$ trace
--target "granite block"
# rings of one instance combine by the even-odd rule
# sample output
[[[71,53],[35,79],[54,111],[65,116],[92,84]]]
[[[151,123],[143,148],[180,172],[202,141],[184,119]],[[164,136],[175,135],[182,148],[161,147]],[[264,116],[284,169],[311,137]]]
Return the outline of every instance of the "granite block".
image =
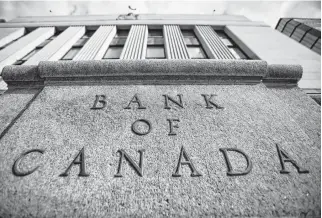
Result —
[[[112,76],[119,75],[123,76],[130,75],[135,76],[146,75],[193,75],[232,76],[249,76],[262,77],[266,75],[267,64],[265,61],[257,60],[238,60],[240,61],[232,60],[221,60],[209,59],[199,60],[195,59],[181,60],[152,60],[154,59],[146,60],[127,60],[104,60],[82,61],[74,61],[70,62],[66,61],[53,62],[49,61],[40,62],[39,67],[39,73],[42,78],[59,77],[80,77],[103,76]]]
[[[2,76],[5,81],[37,81],[42,79],[39,76],[38,70],[38,66],[36,65],[11,65],[4,67],[4,69],[2,71]]]
[[[30,89],[10,89],[3,93],[5,94],[0,95],[0,136],[2,136],[3,132],[16,118],[20,112],[21,112],[26,108],[28,104],[39,91],[39,89],[32,88]]]
[[[290,92],[269,89],[262,84],[249,86],[245,85],[204,85],[148,86],[140,85],[118,86],[47,86],[4,136],[0,141],[0,216],[27,217],[193,217],[203,216],[216,217],[248,216],[283,217],[320,216],[321,200],[320,135],[316,135],[321,122],[317,118],[318,110],[304,93],[295,88]],[[237,176],[227,176],[227,165],[220,148],[236,148],[248,154],[254,168],[247,175]],[[116,177],[120,156],[121,148],[139,165],[139,150],[143,151],[142,176],[124,158],[121,173],[123,177]],[[191,177],[191,170],[188,165],[182,165],[180,171],[181,177],[173,177],[182,147],[184,148],[195,168],[202,176]],[[44,153],[32,153],[23,158],[18,168],[22,171],[31,170],[38,166],[37,170],[31,174],[23,177],[13,175],[12,168],[15,161],[22,153],[31,149],[43,149]],[[281,174],[281,165],[276,144],[309,173],[299,173],[291,163],[285,163],[285,167],[289,174]],[[72,166],[66,177],[60,177],[83,148],[87,177],[77,176],[80,172],[79,164]],[[143,135],[137,135],[132,132],[131,124],[140,119],[147,119],[152,127],[150,133]],[[243,171],[247,165],[245,158],[239,152],[228,152],[232,167],[237,171]],[[96,95],[106,95],[97,99],[97,107],[103,107],[102,98],[107,101],[104,109],[93,109]],[[179,102],[168,101],[170,109],[165,109],[165,94]],[[143,132],[147,130],[145,122],[137,126],[137,131]],[[202,94],[209,96],[214,94],[208,106]],[[174,120],[172,124],[174,135],[169,135],[170,127],[169,119]],[[178,100],[181,93],[183,105]],[[131,100],[130,109],[125,109]],[[303,118],[309,121],[303,124]]]

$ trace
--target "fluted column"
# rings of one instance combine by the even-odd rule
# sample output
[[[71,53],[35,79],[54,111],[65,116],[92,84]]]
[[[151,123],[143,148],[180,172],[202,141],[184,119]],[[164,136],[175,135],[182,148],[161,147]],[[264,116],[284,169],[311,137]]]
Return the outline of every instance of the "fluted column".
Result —
[[[25,31],[25,28],[0,28],[0,47],[1,47],[20,37],[24,35]]]
[[[132,25],[128,36],[122,52],[120,58],[121,59],[145,59],[146,53],[147,41],[148,33],[148,29],[146,25]]]
[[[85,34],[85,27],[83,26],[78,26],[76,27],[70,27],[68,28],[60,34],[47,45],[28,60],[23,64],[26,65],[39,65],[37,64],[41,61],[49,60],[47,61],[56,61],[62,58],[70,49],[77,41],[79,39]]]
[[[104,55],[108,47],[116,33],[116,26],[100,26],[95,32],[89,40],[77,54],[73,59],[74,60],[101,60]]]
[[[187,49],[183,36],[180,29],[178,25],[164,25],[163,30],[165,42],[165,47],[166,55],[167,59],[190,59]]]
[[[55,28],[53,27],[40,27],[13,43],[6,47],[2,50],[0,50],[0,72],[1,72],[4,66],[12,64],[17,60],[21,59],[22,58],[34,49],[40,44],[44,41],[52,36],[55,32]]]
[[[222,42],[220,38],[213,29],[209,26],[195,26],[194,31],[199,40],[208,56],[212,59],[235,59],[235,58],[226,45]]]

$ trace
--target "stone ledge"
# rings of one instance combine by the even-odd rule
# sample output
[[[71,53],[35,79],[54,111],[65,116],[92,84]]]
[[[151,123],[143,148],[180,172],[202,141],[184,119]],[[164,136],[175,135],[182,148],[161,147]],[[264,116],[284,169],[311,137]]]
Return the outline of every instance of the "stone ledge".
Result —
[[[5,82],[10,86],[31,85],[39,84],[43,84],[44,79],[40,78],[37,65],[12,65],[4,67],[4,68],[2,72],[2,77]]]
[[[265,85],[269,87],[290,86],[297,86],[298,81],[302,78],[303,70],[302,66],[300,65],[287,65],[277,64],[268,65],[268,66],[266,78],[265,76],[262,81]]]
[[[104,76],[102,77],[114,76],[159,75],[157,76],[164,75],[190,75],[199,76],[197,75],[225,76],[229,77],[234,76],[256,76],[263,77],[267,68],[267,63],[264,61],[247,61],[225,60],[193,60],[189,59],[187,60],[110,60],[76,61],[40,62],[39,67],[40,76],[45,78],[52,77],[89,77]]]
[[[302,75],[302,67],[299,65],[267,65],[267,62],[259,60],[192,60],[103,60],[81,61],[48,61],[40,62],[38,66],[30,66],[26,65],[18,66],[6,66],[2,72],[2,76],[9,86],[26,85],[32,86],[36,85],[65,84],[63,83],[75,84],[79,83],[83,84],[90,83],[111,84],[115,83],[120,84],[124,83],[137,84],[167,84],[172,81],[183,84],[256,84],[262,81],[266,84],[276,86],[287,85],[296,86]]]

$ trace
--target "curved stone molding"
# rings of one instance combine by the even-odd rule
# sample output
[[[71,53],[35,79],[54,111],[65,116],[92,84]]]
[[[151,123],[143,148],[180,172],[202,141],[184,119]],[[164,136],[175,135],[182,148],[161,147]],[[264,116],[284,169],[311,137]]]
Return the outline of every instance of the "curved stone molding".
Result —
[[[228,48],[222,41],[220,38],[210,26],[195,26],[194,31],[196,35],[200,41],[203,46],[204,49],[208,56],[212,59],[235,59],[235,58]]]
[[[2,73],[3,80],[7,83],[9,87],[12,86],[24,86],[26,85],[31,86],[36,85],[38,86],[43,84],[44,79],[40,78],[39,74],[38,67],[37,65],[11,65],[4,67]]]
[[[148,29],[146,25],[134,25],[132,26],[121,54],[120,59],[145,59],[146,49],[147,45]]]
[[[46,84],[55,84],[59,85],[68,83],[83,84],[99,83],[100,84],[253,84],[260,83],[262,79],[266,74],[267,70],[267,63],[264,61],[243,61],[221,60],[194,60],[190,59],[188,60],[116,60],[102,61],[83,61],[61,62],[56,63],[48,62],[41,62],[39,66],[39,71],[40,77],[45,79]]]
[[[73,59],[74,60],[101,60],[104,55],[108,47],[116,33],[116,26],[100,26],[89,40],[83,47],[80,51]]]
[[[1,72],[4,66],[12,64],[17,60],[23,57],[33,50],[37,46],[47,39],[51,37],[55,32],[55,28],[53,27],[40,27],[13,43],[2,50],[0,52],[0,70]]]
[[[63,32],[42,49],[25,62],[24,65],[39,65],[37,64],[41,61],[49,60],[47,61],[56,61],[62,58],[68,51],[77,41],[79,39],[85,34],[85,28],[86,27],[83,26],[79,27],[70,27],[68,28]]]
[[[25,31],[25,28],[0,28],[0,47],[1,47],[7,44],[20,37],[24,35]]]
[[[56,62],[46,61],[40,62],[38,66],[8,66],[3,69],[2,74],[3,80],[10,85],[23,84],[39,84],[44,81],[47,84],[81,83],[84,84],[98,83],[115,84],[210,84],[254,84],[262,82],[269,87],[288,86],[296,86],[302,75],[303,70],[300,65],[268,65],[266,61],[258,60],[199,60],[195,59],[185,60],[156,60],[112,60],[106,61],[102,60],[82,61],[66,61]]]
[[[167,59],[190,59],[184,40],[183,36],[180,29],[178,25],[164,25],[163,28],[163,33],[165,41],[165,47],[166,55]]]
[[[263,83],[268,86],[271,87],[286,86],[284,85],[291,86],[296,86],[298,81],[302,78],[303,70],[302,66],[300,65],[287,65],[277,64],[273,64],[268,66],[267,73],[265,77],[263,79]]]

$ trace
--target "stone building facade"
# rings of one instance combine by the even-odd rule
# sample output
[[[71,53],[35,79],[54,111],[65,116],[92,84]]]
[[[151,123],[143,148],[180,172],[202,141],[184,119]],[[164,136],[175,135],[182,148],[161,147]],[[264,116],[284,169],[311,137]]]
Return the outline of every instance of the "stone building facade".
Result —
[[[262,22],[251,21],[242,16],[222,15],[163,15],[125,14],[123,15],[40,17],[22,17],[0,24],[0,69],[5,91],[0,97],[0,217],[263,217],[321,217],[321,107],[306,93],[318,95],[320,88],[320,55]]]
[[[141,15],[128,14],[128,15],[88,16],[34,17],[22,17],[0,24],[0,72],[7,65],[19,65],[28,66],[37,65],[42,61],[99,60],[122,59],[183,59],[264,60],[271,64],[300,64],[303,68],[303,75],[299,83],[299,87],[318,91],[320,87],[320,56],[288,39],[264,23],[251,21],[242,16],[222,15],[213,16],[199,15]],[[276,30],[284,29],[286,31],[291,23],[301,21],[281,19]],[[314,51],[318,52],[320,39],[315,37],[316,47]],[[302,25],[293,28],[296,34]],[[310,34],[305,34],[307,38]]]

